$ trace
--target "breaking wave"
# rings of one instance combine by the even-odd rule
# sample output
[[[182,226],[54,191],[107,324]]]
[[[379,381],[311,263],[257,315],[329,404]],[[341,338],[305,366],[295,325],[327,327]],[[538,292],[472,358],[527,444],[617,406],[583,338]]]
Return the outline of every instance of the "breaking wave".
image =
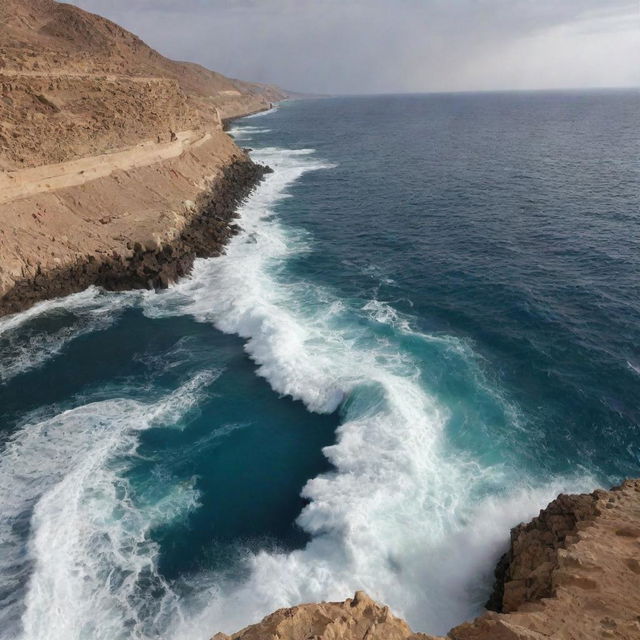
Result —
[[[4,638],[102,638],[149,637],[165,626],[176,612],[177,600],[156,568],[157,546],[148,536],[152,527],[182,517],[198,504],[198,495],[193,482],[187,485],[168,482],[146,496],[135,495],[125,475],[138,447],[138,433],[151,427],[174,428],[182,417],[198,404],[203,392],[217,373],[203,370],[170,394],[149,403],[122,398],[90,402],[49,416],[33,415],[11,436],[0,456],[0,502],[4,505],[0,522],[0,595],[3,601],[0,636]]]
[[[410,322],[385,302],[370,300],[359,309],[336,297],[331,290],[292,277],[285,267],[288,259],[312,250],[313,242],[304,232],[285,225],[273,214],[277,203],[287,196],[287,188],[305,173],[328,167],[315,158],[313,150],[291,151],[268,147],[254,153],[256,159],[276,169],[242,208],[243,233],[233,240],[223,258],[197,261],[192,277],[166,292],[146,296],[143,306],[150,318],[186,314],[246,339],[245,349],[276,392],[303,401],[311,412],[340,412],[342,419],[334,445],[323,449],[334,470],[309,481],[302,492],[309,502],[296,521],[313,539],[304,549],[288,553],[259,552],[245,558],[250,578],[242,583],[225,584],[220,575],[199,576],[199,597],[183,605],[190,609],[184,623],[174,628],[172,638],[198,637],[219,629],[233,631],[279,607],[306,601],[343,599],[361,588],[389,604],[418,628],[439,632],[477,612],[486,597],[486,584],[510,526],[532,515],[561,489],[586,486],[587,480],[559,481],[542,486],[522,477],[513,491],[503,489],[516,480],[501,466],[486,467],[451,450],[443,433],[449,415],[425,383],[421,360],[402,344],[405,337],[446,351],[449,358],[460,361],[470,357],[469,348],[457,339],[430,336],[412,330]],[[460,548],[466,548],[465,558],[456,558]]]

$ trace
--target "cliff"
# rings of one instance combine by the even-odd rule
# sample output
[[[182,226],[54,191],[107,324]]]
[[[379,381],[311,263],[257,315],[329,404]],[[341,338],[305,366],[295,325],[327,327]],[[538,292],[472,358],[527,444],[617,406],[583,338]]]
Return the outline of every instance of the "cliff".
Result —
[[[167,60],[132,34],[108,20],[54,0],[4,0],[0,5],[0,315],[20,310],[37,300],[76,291],[93,283],[109,285],[115,278],[98,276],[103,265],[110,272],[120,268],[119,285],[158,286],[187,271],[195,251],[186,249],[184,235],[203,211],[205,200],[211,212],[211,196],[224,198],[225,222],[214,242],[199,242],[199,252],[206,243],[215,255],[234,228],[227,223],[233,207],[262,174],[222,130],[222,120],[264,110],[286,96],[277,88],[234,80],[194,64]],[[166,265],[178,252],[184,258],[180,267]],[[140,260],[146,264],[144,274],[140,273]]]
[[[640,480],[629,480],[610,491],[597,490],[591,494],[561,495],[528,524],[522,524],[512,529],[510,548],[497,565],[494,590],[488,605],[496,609],[451,630],[446,637],[451,640],[583,640],[610,638],[621,640],[639,640],[640,633]],[[442,640],[426,634],[412,632],[406,623],[390,613],[387,607],[378,604],[359,591],[354,598],[341,603],[307,604],[279,611],[231,636],[217,633],[212,640],[379,640]]]

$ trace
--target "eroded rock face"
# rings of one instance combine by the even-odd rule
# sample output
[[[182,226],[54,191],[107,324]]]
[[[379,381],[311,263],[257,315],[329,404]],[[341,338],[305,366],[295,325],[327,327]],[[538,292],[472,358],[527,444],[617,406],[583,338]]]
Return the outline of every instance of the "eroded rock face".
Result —
[[[490,602],[505,613],[490,612],[451,630],[447,636],[451,640],[593,640],[597,639],[640,640],[640,480],[629,480],[610,491],[597,490],[591,494],[561,495],[529,523],[516,526],[511,533],[511,547],[502,559],[496,572],[497,582]],[[231,636],[217,634],[212,640],[435,640],[433,636],[412,632],[408,625],[359,591],[354,598],[341,603],[307,604],[279,611]]]
[[[114,23],[72,5],[49,0],[0,0],[0,315],[20,311],[37,301],[74,292],[93,284],[112,289],[165,286],[188,272],[195,256],[217,255],[237,227],[230,221],[234,208],[261,176],[261,172],[222,130],[222,121],[267,109],[286,95],[274,87],[231,79],[197,65],[169,60]]]
[[[24,310],[36,302],[80,291],[91,285],[97,285],[109,290],[126,290],[138,288],[158,289],[166,287],[189,273],[195,258],[219,255],[228,241],[240,228],[232,222],[239,204],[270,169],[254,163],[246,157],[236,159],[222,169],[221,175],[209,190],[201,193],[197,202],[191,203],[181,220],[182,229],[176,228],[174,237],[151,232],[153,225],[135,224],[131,233],[132,239],[113,242],[110,250],[98,253],[67,255],[66,264],[60,267],[39,265],[33,274],[29,273],[15,280],[4,296],[0,286],[0,316]],[[103,224],[114,226],[108,218]],[[153,223],[157,222],[153,216],[149,216]]]
[[[586,495],[561,495],[528,524],[520,524],[511,531],[511,543],[509,551],[501,558],[496,569],[496,581],[492,595],[487,604],[487,609],[506,613],[518,610],[523,603],[535,601],[553,596],[554,588],[552,574],[558,566],[559,551],[566,549],[567,545],[579,541],[578,532],[591,524],[599,513],[597,493]]]
[[[514,638],[549,637],[559,640],[580,640],[600,638],[614,638],[622,640],[640,640],[640,491],[640,479],[629,480],[609,491],[599,490],[587,495],[560,495],[530,523],[514,528],[503,579],[502,611],[509,612],[503,615],[489,614],[452,630],[449,636],[462,640],[493,637],[489,635],[478,635],[491,620],[503,621],[539,636],[514,635]]]

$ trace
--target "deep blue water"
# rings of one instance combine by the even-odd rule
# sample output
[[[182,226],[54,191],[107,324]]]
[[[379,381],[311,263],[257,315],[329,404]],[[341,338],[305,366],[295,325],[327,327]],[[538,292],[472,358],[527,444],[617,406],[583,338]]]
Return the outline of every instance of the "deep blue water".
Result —
[[[244,232],[233,241],[225,257],[197,262],[193,277],[164,292],[103,293],[94,289],[0,321],[0,638],[207,638],[220,629],[232,631],[281,606],[317,599],[342,599],[361,587],[388,603],[419,630],[441,632],[479,611],[489,589],[494,561],[507,544],[509,527],[533,515],[561,490],[588,490],[640,473],[640,93],[631,91],[362,97],[288,102],[268,114],[238,122],[232,134],[275,170],[240,211]]]

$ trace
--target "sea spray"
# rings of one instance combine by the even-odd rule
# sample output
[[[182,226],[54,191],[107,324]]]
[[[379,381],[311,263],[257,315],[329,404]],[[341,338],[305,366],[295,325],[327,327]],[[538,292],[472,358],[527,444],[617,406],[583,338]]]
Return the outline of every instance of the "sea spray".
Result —
[[[139,432],[152,427],[174,428],[195,405],[217,373],[203,370],[172,393],[150,403],[117,398],[85,404],[37,421],[29,421],[11,437],[0,456],[0,498],[3,508],[0,530],[3,551],[0,569],[0,591],[8,593],[26,583],[26,593],[22,610],[22,634],[8,625],[0,637],[20,637],[25,639],[146,637],[163,628],[175,612],[174,594],[157,571],[157,547],[147,533],[160,523],[180,517],[197,506],[197,493],[192,485],[165,483],[165,489],[147,505],[133,494],[124,474],[137,450]],[[32,533],[27,543],[17,532],[22,529],[28,516]]]

